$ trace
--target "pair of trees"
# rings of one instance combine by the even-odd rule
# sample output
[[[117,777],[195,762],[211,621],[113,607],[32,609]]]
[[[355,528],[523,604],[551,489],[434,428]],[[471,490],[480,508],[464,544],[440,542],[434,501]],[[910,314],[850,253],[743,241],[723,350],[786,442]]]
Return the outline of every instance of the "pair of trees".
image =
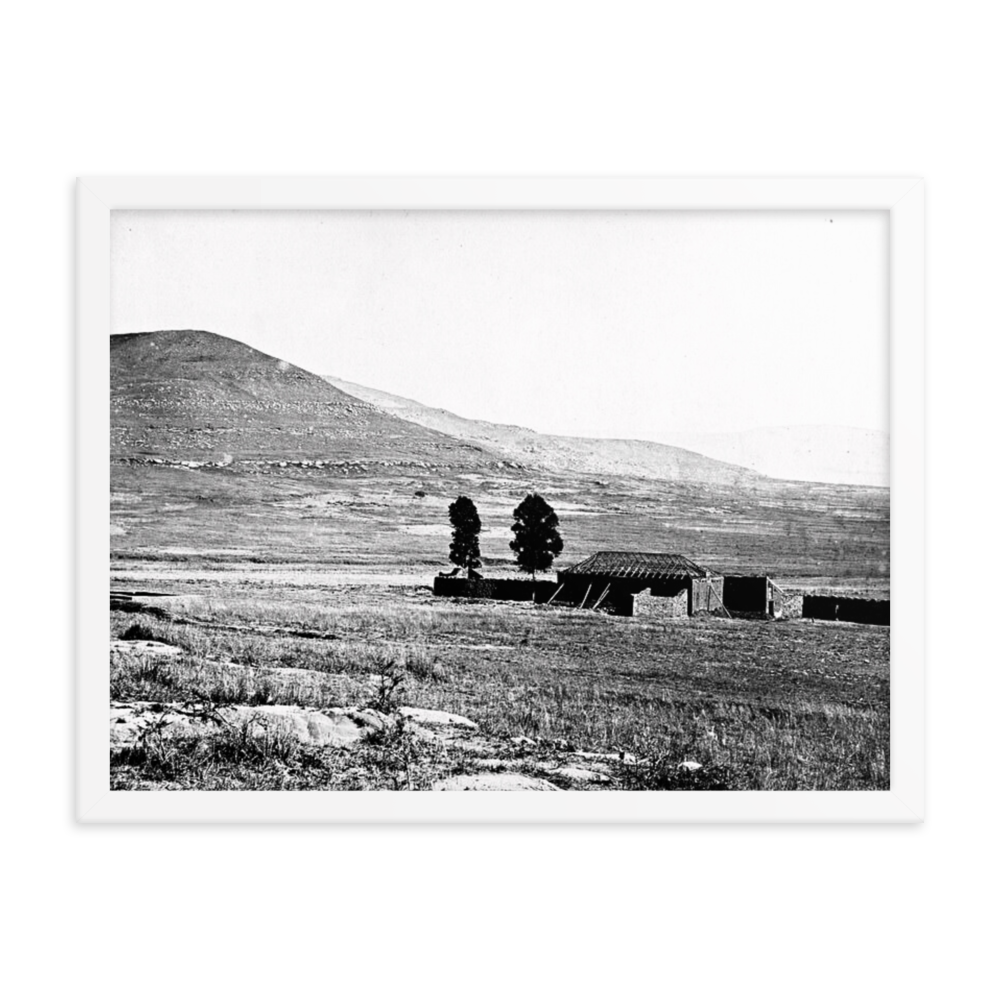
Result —
[[[513,540],[509,543],[516,556],[519,570],[531,573],[534,580],[536,572],[548,569],[564,547],[558,528],[559,520],[554,510],[539,494],[531,493],[514,509]],[[449,554],[451,563],[467,570],[470,574],[481,566],[479,543],[481,521],[473,501],[467,497],[461,496],[449,506],[449,515],[453,528],[453,536]]]

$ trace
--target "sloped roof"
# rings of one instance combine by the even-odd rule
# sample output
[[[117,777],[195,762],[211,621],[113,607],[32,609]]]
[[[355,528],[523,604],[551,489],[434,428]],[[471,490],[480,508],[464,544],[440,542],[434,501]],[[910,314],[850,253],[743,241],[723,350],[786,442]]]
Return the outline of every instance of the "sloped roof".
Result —
[[[680,554],[608,551],[601,551],[563,571],[568,574],[581,574],[633,579],[660,579],[684,577],[707,577],[711,573]]]

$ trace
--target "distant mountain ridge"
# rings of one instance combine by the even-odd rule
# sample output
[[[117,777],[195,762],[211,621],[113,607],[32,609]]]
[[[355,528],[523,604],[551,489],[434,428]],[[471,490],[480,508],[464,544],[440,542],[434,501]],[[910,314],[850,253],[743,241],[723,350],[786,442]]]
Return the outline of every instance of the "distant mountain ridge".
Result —
[[[330,376],[323,376],[329,383],[344,392],[399,418],[479,446],[506,459],[553,471],[569,471],[597,475],[618,475],[657,479],[691,481],[721,485],[749,483],[762,477],[748,468],[706,457],[691,450],[648,441],[588,438],[543,434],[519,426],[498,424],[461,417],[449,411],[426,406],[416,401]]]
[[[890,485],[889,434],[875,430],[827,425],[802,425],[760,428],[736,433],[680,435],[679,443],[717,459],[744,465],[770,477],[788,480],[885,487]]]
[[[205,331],[183,330],[123,334],[111,336],[111,457],[177,460],[339,460],[407,462],[475,468],[496,459],[480,448],[402,420],[335,388],[319,376],[232,339]]]

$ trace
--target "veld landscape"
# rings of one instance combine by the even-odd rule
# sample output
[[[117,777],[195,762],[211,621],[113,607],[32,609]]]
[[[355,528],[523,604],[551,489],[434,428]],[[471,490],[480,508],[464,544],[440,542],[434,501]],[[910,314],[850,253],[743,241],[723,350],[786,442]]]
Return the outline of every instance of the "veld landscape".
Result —
[[[678,552],[719,573],[768,574],[790,594],[809,591],[887,598],[889,575],[889,493],[884,487],[784,481],[666,444],[560,437],[461,417],[310,372],[208,331],[163,331],[111,337],[111,776],[113,789],[642,789],[885,789],[889,781],[889,629],[803,619],[758,621],[709,616],[650,622],[566,606],[434,597],[433,576],[449,570],[449,503],[467,495],[479,510],[484,576],[513,577],[518,572],[509,546],[513,510],[527,493],[540,492],[556,511],[564,546],[552,572],[602,550]]]

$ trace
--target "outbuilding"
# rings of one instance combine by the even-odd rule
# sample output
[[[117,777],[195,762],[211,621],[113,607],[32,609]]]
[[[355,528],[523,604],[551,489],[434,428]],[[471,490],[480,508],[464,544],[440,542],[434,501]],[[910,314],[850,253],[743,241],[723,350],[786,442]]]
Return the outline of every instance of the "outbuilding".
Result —
[[[726,575],[723,582],[723,602],[728,613],[735,617],[766,618],[801,617],[802,598],[788,595],[770,577],[753,575]]]
[[[682,555],[669,553],[601,551],[557,574],[558,588],[551,599],[574,604],[581,608],[598,608],[622,615],[649,614],[675,615],[684,606],[688,615],[720,609],[723,605],[721,578]],[[637,601],[635,596],[648,592]]]
[[[731,614],[739,616],[768,617],[775,617],[776,606],[774,586],[768,576],[748,576],[726,575],[723,584],[723,601],[726,608]]]

